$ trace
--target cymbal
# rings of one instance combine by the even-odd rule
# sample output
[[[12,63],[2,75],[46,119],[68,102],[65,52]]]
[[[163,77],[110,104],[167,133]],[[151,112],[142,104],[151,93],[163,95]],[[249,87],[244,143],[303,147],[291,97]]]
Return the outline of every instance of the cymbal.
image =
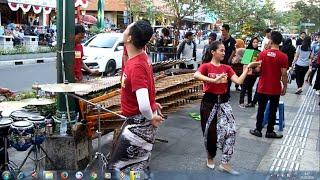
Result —
[[[81,83],[70,83],[66,84],[62,83],[57,83],[59,84],[48,84],[40,85],[41,90],[48,92],[76,92],[89,90],[91,87],[90,85]]]
[[[20,109],[28,105],[24,102],[18,101],[4,101],[6,102],[1,102],[0,105],[0,111],[3,111],[2,114],[4,117],[8,117],[11,113],[12,112]]]
[[[31,98],[29,99],[25,99],[21,101],[25,103],[26,103],[26,104],[35,106],[40,105],[46,105],[53,104],[55,101],[53,99],[39,98]]]

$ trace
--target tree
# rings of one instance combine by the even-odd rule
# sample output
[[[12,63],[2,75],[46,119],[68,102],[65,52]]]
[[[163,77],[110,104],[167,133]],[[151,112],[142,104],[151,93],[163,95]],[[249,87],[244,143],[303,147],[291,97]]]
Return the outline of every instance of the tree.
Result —
[[[319,30],[320,28],[320,20],[319,16],[320,12],[320,0],[308,0],[308,2],[307,2],[300,0],[293,5],[293,8],[297,11],[299,11],[301,16],[299,20],[300,20],[301,23],[313,23],[316,25],[313,27],[308,28],[313,31]]]
[[[263,4],[256,0],[207,0],[205,2],[208,8],[209,9],[216,13],[219,18],[225,23],[233,24],[232,31],[240,32],[245,35],[256,35],[256,33],[262,33],[266,27],[271,26],[275,24],[275,20],[277,16],[275,12],[275,9],[271,0],[266,0]]]
[[[176,23],[178,28],[182,27],[181,26],[181,22],[185,16],[192,16],[195,12],[195,11],[201,7],[201,2],[197,0],[165,0],[165,1],[170,8],[171,9],[171,13],[174,14]]]

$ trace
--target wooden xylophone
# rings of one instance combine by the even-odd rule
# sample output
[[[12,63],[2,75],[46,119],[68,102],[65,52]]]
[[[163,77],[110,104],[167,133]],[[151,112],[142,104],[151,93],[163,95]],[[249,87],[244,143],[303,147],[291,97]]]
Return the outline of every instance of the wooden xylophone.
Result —
[[[182,106],[189,103],[202,97],[202,82],[198,81],[193,78],[193,73],[183,74],[170,76],[162,75],[155,78],[156,94],[156,101],[160,103],[163,107],[163,113],[166,114],[178,110]],[[115,88],[112,90],[109,89],[109,92],[102,95],[89,100],[89,101],[93,103],[97,103],[110,110],[120,113],[120,92],[119,88]],[[82,114],[84,118],[87,122],[87,134],[90,138],[94,137],[96,124],[97,124],[98,116],[97,110],[93,107],[80,102],[80,106]],[[120,119],[116,116],[110,113],[105,112],[101,112],[100,116],[102,129],[105,131],[119,130],[124,120]]]

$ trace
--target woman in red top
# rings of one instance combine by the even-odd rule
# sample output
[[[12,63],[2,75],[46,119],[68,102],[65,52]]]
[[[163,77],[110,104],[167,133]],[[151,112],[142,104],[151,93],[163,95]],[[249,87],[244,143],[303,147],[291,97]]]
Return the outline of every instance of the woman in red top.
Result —
[[[141,20],[129,25],[125,31],[123,37],[128,57],[125,63],[125,68],[123,69],[121,81],[121,110],[123,115],[127,117],[125,124],[123,126],[122,131],[114,148],[108,165],[110,170],[119,170],[126,173],[130,173],[130,170],[137,171],[144,171],[148,170],[148,166],[155,137],[155,133],[157,128],[164,120],[160,112],[161,106],[155,102],[155,88],[152,67],[144,50],[144,48],[150,39],[153,33],[150,23]]]
[[[239,174],[237,171],[233,170],[229,162],[233,153],[234,148],[236,131],[235,122],[231,107],[228,101],[228,97],[227,93],[228,87],[228,79],[237,84],[242,84],[249,70],[248,69],[258,65],[260,63],[250,63],[244,70],[240,77],[238,77],[230,66],[219,63],[224,60],[225,50],[224,45],[220,42],[217,41],[210,45],[207,52],[209,53],[204,61],[208,63],[202,64],[194,75],[196,79],[204,81],[204,86],[203,91],[205,93],[202,100],[200,109],[201,119],[201,125],[208,156],[207,161],[207,166],[212,169],[214,168],[214,161],[213,159],[216,155],[217,148],[221,149],[223,154],[219,169],[234,174]]]

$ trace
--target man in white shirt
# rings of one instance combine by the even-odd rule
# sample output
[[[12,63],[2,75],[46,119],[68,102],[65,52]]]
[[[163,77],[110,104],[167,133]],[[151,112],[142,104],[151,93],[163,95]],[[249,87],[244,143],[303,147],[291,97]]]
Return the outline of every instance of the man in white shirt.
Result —
[[[261,52],[262,51],[266,49],[268,49],[269,45],[268,46],[271,35],[271,31],[273,31],[269,28],[268,27],[265,31],[265,35],[266,34],[262,42],[261,48]]]
[[[195,69],[197,68],[196,57],[196,44],[193,40],[193,33],[191,32],[187,32],[185,35],[185,39],[179,45],[179,47],[177,52],[177,56],[180,60],[180,58],[184,58],[188,60],[185,65],[184,63],[180,64],[180,68],[184,69],[185,68],[191,69]]]

